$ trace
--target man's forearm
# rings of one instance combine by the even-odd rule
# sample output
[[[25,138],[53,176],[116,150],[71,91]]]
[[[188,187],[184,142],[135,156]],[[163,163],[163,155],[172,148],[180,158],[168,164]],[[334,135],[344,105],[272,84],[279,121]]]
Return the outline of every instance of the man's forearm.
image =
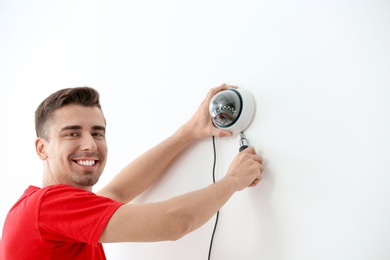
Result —
[[[98,192],[99,195],[110,197],[116,200],[121,201],[126,203],[130,201],[145,190],[158,179],[161,174],[167,167],[178,155],[182,151],[191,144],[194,140],[191,135],[187,133],[185,128],[183,126],[172,135],[140,156],[132,162],[127,165],[124,169],[120,171],[108,185]]]
[[[160,202],[139,204],[126,204],[120,207],[113,215],[107,225],[100,239],[100,242],[148,242],[157,241],[176,240],[197,229],[205,223],[220,209],[237,190],[237,185],[233,180],[225,177],[224,179],[205,188],[187,193],[177,197]]]
[[[166,201],[166,202],[170,204],[167,208],[176,209],[177,211],[173,218],[177,222],[186,227],[186,231],[181,235],[183,236],[195,230],[207,222],[231,197],[238,189],[233,180],[226,177],[220,181],[210,185],[205,188],[191,192],[185,194]]]

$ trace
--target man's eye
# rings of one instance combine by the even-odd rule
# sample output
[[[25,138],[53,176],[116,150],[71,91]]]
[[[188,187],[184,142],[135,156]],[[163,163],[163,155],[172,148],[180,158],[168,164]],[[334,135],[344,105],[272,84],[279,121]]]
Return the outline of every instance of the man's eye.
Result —
[[[68,133],[67,136],[73,137],[77,137],[79,135],[76,133]]]

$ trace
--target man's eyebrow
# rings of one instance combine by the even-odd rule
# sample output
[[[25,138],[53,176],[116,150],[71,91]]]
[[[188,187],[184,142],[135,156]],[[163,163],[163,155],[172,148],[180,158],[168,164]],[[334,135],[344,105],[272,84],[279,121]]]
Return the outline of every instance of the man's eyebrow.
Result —
[[[105,127],[100,125],[97,125],[92,127],[93,130],[97,130],[104,131],[105,133],[106,128]]]
[[[61,131],[72,130],[80,130],[83,128],[79,125],[69,125],[64,127],[59,131],[63,132]],[[104,126],[98,125],[94,125],[96,126],[92,126],[92,130],[104,131],[105,133],[106,128]]]
[[[60,129],[62,130],[59,131],[63,132],[61,131],[72,130],[79,130],[83,128],[79,125],[69,125],[67,126],[66,126]]]

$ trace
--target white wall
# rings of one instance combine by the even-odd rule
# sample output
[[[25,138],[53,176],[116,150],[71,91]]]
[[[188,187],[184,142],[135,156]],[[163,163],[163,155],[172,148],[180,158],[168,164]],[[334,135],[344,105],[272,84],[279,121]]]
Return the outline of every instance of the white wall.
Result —
[[[105,183],[130,160],[169,135],[190,117],[210,88],[225,82],[245,88],[255,96],[256,115],[246,134],[249,140],[265,158],[266,169],[262,182],[258,187],[238,193],[222,209],[214,244],[212,259],[224,260],[237,259],[307,260],[316,259],[390,259],[390,134],[390,3],[385,0],[357,1],[353,0],[309,1],[264,0],[210,1],[33,1],[0,1],[0,85],[2,90],[0,106],[0,160],[2,168],[0,221],[3,222],[7,211],[29,184],[41,186],[41,161],[35,156],[33,114],[38,102],[58,88],[86,85],[94,87],[101,92],[103,106],[108,122],[109,162],[97,189]],[[212,183],[212,139],[197,144],[185,153],[158,184],[138,198],[137,202],[159,201]],[[214,222],[214,218],[200,229],[177,242],[105,244],[108,259],[207,259],[208,248]],[[238,148],[238,136],[226,139],[217,139],[217,177],[222,177]]]

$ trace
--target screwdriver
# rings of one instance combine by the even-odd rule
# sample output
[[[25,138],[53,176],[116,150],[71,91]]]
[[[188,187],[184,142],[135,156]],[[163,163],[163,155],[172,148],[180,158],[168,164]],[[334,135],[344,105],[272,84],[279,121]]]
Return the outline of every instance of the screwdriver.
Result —
[[[240,144],[239,151],[240,152],[241,152],[246,149],[249,145],[249,143],[246,138],[246,137],[242,131],[240,134],[239,146]]]

